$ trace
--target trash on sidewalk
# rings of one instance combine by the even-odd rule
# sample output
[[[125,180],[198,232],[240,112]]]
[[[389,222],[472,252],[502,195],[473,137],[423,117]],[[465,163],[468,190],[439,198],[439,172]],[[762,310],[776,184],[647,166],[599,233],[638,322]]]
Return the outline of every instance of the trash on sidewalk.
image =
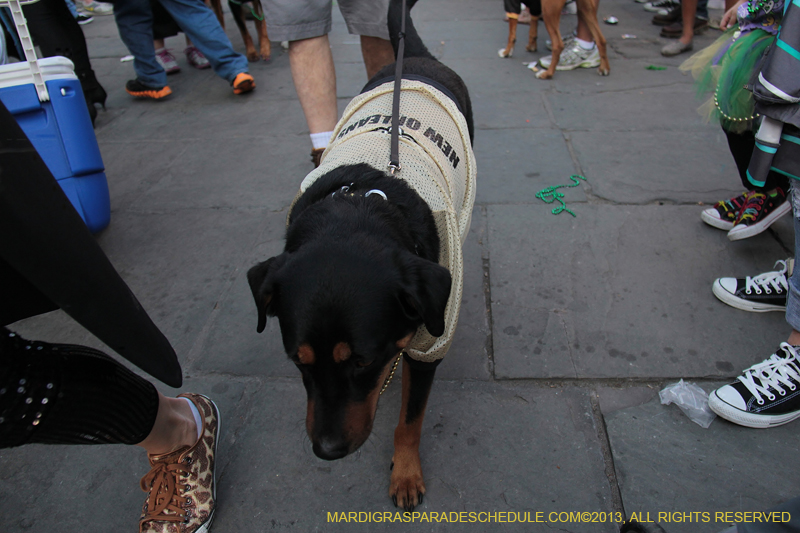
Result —
[[[522,62],[523,65],[534,72],[539,72],[538,64],[538,60],[534,60],[536,61],[526,62]]]
[[[618,23],[619,21],[616,17],[612,16],[609,16],[604,18],[604,22],[610,25],[614,25]]]
[[[667,67],[654,65],[649,65],[646,67],[646,70],[653,70],[658,71],[667,70]]]
[[[629,39],[636,39],[637,37],[636,35],[630,34],[623,34],[622,33],[621,38],[626,40]]]
[[[120,58],[120,62],[129,62],[134,60],[134,56],[132,55],[127,55]]]
[[[662,404],[667,405],[674,402],[681,410],[688,417],[694,422],[704,428],[708,428],[716,416],[711,410],[708,403],[708,394],[700,387],[694,383],[686,383],[682,378],[680,381],[667,386],[658,393]]]

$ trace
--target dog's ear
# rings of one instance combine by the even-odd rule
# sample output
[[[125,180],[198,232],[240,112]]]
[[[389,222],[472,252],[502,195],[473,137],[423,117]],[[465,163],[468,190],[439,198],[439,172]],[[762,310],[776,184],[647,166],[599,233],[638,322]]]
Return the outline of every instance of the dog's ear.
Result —
[[[403,260],[403,280],[401,284],[399,299],[404,312],[412,320],[422,320],[430,334],[438,337],[444,333],[445,323],[445,311],[451,288],[451,275],[447,269],[438,264],[411,254],[404,254]]]
[[[257,333],[261,333],[265,328],[268,314],[272,315],[270,304],[272,302],[274,286],[275,275],[286,262],[288,254],[284,252],[283,254],[271,258],[252,267],[247,274],[248,281],[255,301],[258,313]]]

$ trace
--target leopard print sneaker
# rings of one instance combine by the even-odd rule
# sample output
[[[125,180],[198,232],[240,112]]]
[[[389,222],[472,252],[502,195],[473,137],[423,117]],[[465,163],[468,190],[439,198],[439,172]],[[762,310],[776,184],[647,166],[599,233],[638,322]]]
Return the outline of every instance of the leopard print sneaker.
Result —
[[[149,494],[143,507],[139,525],[140,533],[206,533],[209,529],[215,512],[215,456],[220,427],[218,409],[211,399],[198,394],[186,393],[178,396],[187,398],[195,404],[203,419],[201,438],[192,447],[184,447],[168,454],[148,455],[151,471],[141,479],[141,489]]]

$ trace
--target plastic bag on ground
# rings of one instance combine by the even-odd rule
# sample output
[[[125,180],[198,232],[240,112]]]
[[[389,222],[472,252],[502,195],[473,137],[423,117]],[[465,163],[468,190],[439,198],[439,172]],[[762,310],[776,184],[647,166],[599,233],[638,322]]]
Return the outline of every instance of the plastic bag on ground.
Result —
[[[704,428],[708,428],[716,416],[710,408],[708,402],[708,395],[701,387],[694,383],[686,383],[682,378],[680,381],[669,385],[659,392],[659,396],[662,404],[667,405],[675,403],[688,418]]]

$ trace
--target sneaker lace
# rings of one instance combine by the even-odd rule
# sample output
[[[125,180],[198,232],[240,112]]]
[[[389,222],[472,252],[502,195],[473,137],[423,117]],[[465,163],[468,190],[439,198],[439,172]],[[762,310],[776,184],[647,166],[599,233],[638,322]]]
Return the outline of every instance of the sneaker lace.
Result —
[[[749,196],[741,211],[740,222],[745,220],[752,221],[756,220],[757,217],[763,206],[766,196],[764,193],[753,192]]]
[[[141,480],[140,485],[143,491],[149,492],[146,511],[141,523],[152,520],[157,521],[178,522],[185,521],[189,516],[188,509],[192,502],[190,498],[184,498],[185,491],[189,490],[189,485],[183,485],[184,492],[178,492],[181,485],[179,477],[189,476],[191,458],[187,456],[182,463],[157,462]]]
[[[715,207],[723,209],[727,212],[737,213],[742,206],[746,198],[747,192],[746,192],[741,195],[727,200],[722,200],[717,203]]]
[[[189,56],[190,61],[196,63],[200,63],[205,58],[196,47],[191,47],[187,52],[187,56]]]
[[[785,386],[793,392],[797,387],[796,383],[800,382],[800,368],[795,347],[785,342],[780,344],[780,350],[774,354],[768,359],[745,370],[737,379],[742,382],[754,397],[759,405],[763,405],[765,400],[761,397],[762,393],[771,401],[777,399],[772,390],[783,396],[787,393],[781,385]]]
[[[565,49],[561,57],[560,62],[565,64],[569,64],[584,59],[582,55],[583,50],[579,44],[576,39]]]
[[[771,294],[773,290],[779,294],[784,291],[788,291],[788,285],[786,275],[788,268],[785,261],[781,260],[776,262],[775,267],[781,264],[782,268],[777,271],[763,273],[751,278],[748,276],[745,280],[746,293],[750,295],[753,291],[760,295],[763,291],[767,294]]]
[[[168,49],[165,48],[159,52],[157,52],[157,56],[163,60],[165,62],[174,62],[177,60],[176,59],[171,53]]]

